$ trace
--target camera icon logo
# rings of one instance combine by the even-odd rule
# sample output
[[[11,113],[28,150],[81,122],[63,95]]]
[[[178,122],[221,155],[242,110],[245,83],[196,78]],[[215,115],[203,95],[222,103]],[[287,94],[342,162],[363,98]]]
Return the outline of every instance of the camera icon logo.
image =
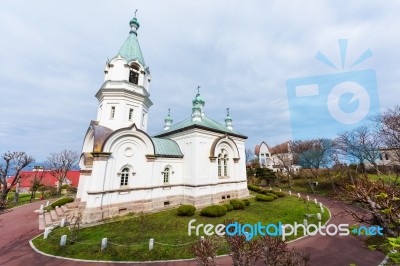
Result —
[[[286,83],[293,139],[307,139],[323,137],[330,138],[343,131],[359,126],[365,122],[379,111],[379,101],[376,75],[375,71],[371,69],[366,70],[352,71],[342,71],[338,73],[306,77],[288,79]],[[342,62],[342,68],[344,68],[344,64],[347,44],[347,40],[339,40],[339,47],[341,52]],[[336,69],[338,68],[322,54],[317,52],[316,59]],[[368,49],[350,68],[362,62],[373,54]]]

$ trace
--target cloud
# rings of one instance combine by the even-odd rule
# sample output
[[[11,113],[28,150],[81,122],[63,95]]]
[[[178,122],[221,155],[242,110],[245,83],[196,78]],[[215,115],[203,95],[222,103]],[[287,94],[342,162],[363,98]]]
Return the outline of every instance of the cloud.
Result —
[[[114,56],[126,38],[129,31],[128,23],[135,9],[139,9],[138,18],[141,25],[138,35],[146,63],[150,66],[152,77],[150,93],[154,104],[149,113],[149,133],[154,134],[162,130],[166,110],[171,107],[174,121],[179,122],[191,114],[191,101],[195,95],[197,85],[202,85],[201,92],[206,101],[206,115],[223,123],[226,107],[230,107],[236,130],[249,136],[247,146],[253,149],[254,145],[264,140],[270,144],[276,144],[291,137],[288,103],[285,84],[289,78],[330,73],[335,72],[314,59],[316,52],[321,51],[336,63],[340,62],[337,39],[348,38],[348,63],[369,47],[375,55],[359,67],[376,69],[381,105],[384,109],[398,103],[396,96],[399,91],[397,78],[400,71],[398,64],[400,39],[396,33],[399,22],[397,3],[330,1],[318,2],[294,1],[199,1],[195,2],[177,1],[121,1],[117,4],[106,1],[46,1],[24,2],[18,0],[3,3],[0,13],[0,33],[3,37],[0,48],[3,52],[0,64],[1,103],[0,108],[0,151],[11,150],[27,150],[40,160],[52,152],[67,148],[79,151],[90,120],[96,119],[97,101],[94,96],[104,80],[103,69],[106,59]]]

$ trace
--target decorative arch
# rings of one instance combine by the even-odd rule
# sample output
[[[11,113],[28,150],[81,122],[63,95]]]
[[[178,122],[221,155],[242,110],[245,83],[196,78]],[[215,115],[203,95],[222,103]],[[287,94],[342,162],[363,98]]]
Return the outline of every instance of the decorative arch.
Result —
[[[145,154],[148,159],[155,157],[155,147],[153,142],[148,134],[141,130],[137,128],[135,124],[132,124],[132,126],[120,129],[115,131],[110,135],[106,139],[103,144],[101,150],[103,152],[112,152],[113,148],[125,139],[128,138],[132,138],[138,143],[139,143]]]
[[[239,151],[236,144],[232,138],[231,138],[227,135],[221,137],[216,139],[213,143],[210,150],[210,157],[209,157],[211,161],[215,161],[217,158],[219,154],[221,149],[225,148],[230,155],[230,159],[231,157],[236,164],[240,159]]]

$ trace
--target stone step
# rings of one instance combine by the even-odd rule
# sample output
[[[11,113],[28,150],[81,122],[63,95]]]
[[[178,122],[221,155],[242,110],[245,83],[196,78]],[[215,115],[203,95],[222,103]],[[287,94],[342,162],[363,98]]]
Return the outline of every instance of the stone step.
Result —
[[[57,214],[55,210],[50,210],[50,215],[53,222],[57,222],[59,219]]]
[[[53,221],[52,221],[50,213],[47,212],[45,213],[44,214],[45,227],[51,226],[53,223]]]
[[[62,210],[65,214],[69,212],[70,211],[68,207],[66,205],[62,205],[61,208]]]
[[[77,208],[79,206],[80,202],[70,202],[72,203],[67,203],[66,206],[71,209],[73,208]]]
[[[64,218],[65,217],[65,213],[63,211],[60,207],[56,207],[55,211],[56,211],[58,217],[60,218]]]

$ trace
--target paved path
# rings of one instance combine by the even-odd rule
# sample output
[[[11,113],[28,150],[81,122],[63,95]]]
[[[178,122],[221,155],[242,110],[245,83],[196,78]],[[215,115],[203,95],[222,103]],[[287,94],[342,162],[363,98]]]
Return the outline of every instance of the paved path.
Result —
[[[33,212],[44,202],[38,202],[13,209],[6,213],[0,215],[0,247],[0,265],[12,266],[29,265],[36,266],[59,265],[64,266],[83,265],[87,266],[96,265],[122,265],[111,263],[85,263],[53,258],[41,255],[33,251],[29,244],[29,240],[42,232],[38,230],[38,214]],[[304,249],[311,254],[311,265],[316,265],[333,266],[340,265],[347,266],[351,263],[361,266],[378,265],[385,257],[382,253],[368,250],[367,248],[362,247],[363,243],[351,236],[343,237],[331,237],[316,236],[305,238],[291,243],[290,246],[294,246],[300,249]],[[321,202],[331,209],[332,217],[330,223],[346,223],[353,224],[350,217],[334,216],[343,211],[339,203],[335,204],[330,200],[323,198],[317,197]],[[148,265],[165,265],[169,266],[176,265],[183,266],[196,265],[193,262],[168,263],[152,263]],[[231,265],[230,257],[221,257],[218,259],[219,265]]]
[[[300,249],[304,250],[311,255],[311,265],[315,265],[334,266],[338,265],[343,266],[347,266],[352,263],[353,263],[359,266],[377,266],[385,257],[385,255],[377,251],[372,251],[365,247],[363,242],[357,238],[352,236],[325,236],[318,235],[314,236],[310,236],[291,243],[290,245]],[[312,199],[317,198],[318,202],[320,202],[330,209],[332,217],[328,224],[355,224],[355,223],[352,217],[343,213],[344,209],[346,205],[326,198],[309,195]]]

